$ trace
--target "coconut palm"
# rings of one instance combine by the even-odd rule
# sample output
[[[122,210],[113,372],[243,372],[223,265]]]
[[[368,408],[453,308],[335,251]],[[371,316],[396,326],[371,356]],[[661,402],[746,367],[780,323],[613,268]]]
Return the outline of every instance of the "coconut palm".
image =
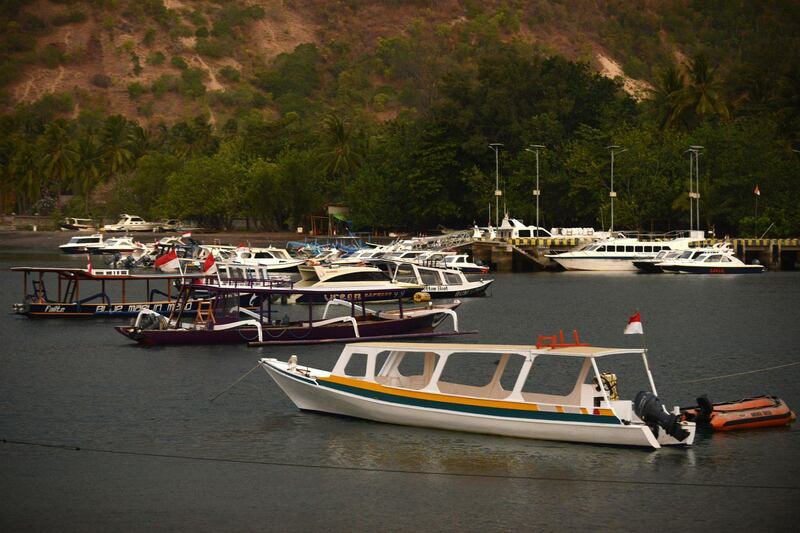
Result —
[[[362,164],[364,151],[362,134],[336,114],[330,113],[323,120],[322,142],[318,155],[319,168],[326,175],[337,177],[351,176]]]
[[[701,54],[696,56],[684,65],[684,87],[675,93],[675,115],[688,124],[693,124],[704,118],[715,117],[726,119],[730,116],[722,86],[716,76],[716,67],[711,68],[705,56]]]
[[[90,193],[96,184],[100,176],[100,167],[102,156],[98,147],[91,137],[85,136],[78,141],[76,148],[77,158],[74,171],[74,187],[83,195],[85,212],[89,213],[89,199]]]
[[[48,124],[39,142],[42,157],[41,162],[42,177],[47,180],[48,184],[60,193],[63,186],[68,184],[72,176],[77,159],[77,155],[65,121],[59,119]]]
[[[128,168],[134,158],[132,147],[133,139],[130,124],[125,118],[119,115],[115,115],[108,118],[105,122],[100,134],[102,158],[108,175],[114,175]]]
[[[650,104],[656,115],[659,126],[662,130],[673,125],[678,118],[678,112],[677,98],[684,86],[684,80],[680,71],[674,66],[670,66],[660,73],[656,86],[651,92],[652,98]]]
[[[9,171],[16,185],[16,191],[20,193],[17,199],[18,212],[24,212],[39,199],[41,192],[41,182],[39,162],[39,156],[34,145],[19,139],[18,143],[16,143],[17,149],[9,164]]]

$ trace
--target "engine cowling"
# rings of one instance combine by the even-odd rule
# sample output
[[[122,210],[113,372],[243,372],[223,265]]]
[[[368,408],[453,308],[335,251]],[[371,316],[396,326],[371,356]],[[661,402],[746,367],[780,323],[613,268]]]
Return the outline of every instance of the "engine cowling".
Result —
[[[634,413],[647,424],[655,429],[657,434],[657,428],[660,427],[664,429],[666,433],[679,441],[684,441],[691,434],[681,426],[681,415],[672,414],[667,412],[662,403],[653,393],[646,391],[640,391],[636,396],[634,400]]]

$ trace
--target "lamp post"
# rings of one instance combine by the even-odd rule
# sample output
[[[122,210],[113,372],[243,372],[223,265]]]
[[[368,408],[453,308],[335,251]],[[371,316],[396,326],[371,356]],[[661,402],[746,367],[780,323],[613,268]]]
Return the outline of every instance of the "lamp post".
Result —
[[[611,189],[609,193],[611,201],[610,205],[611,209],[610,216],[611,214],[610,231],[613,232],[614,228],[614,198],[616,197],[616,193],[614,190],[614,165],[615,155],[624,152],[628,149],[616,150],[621,147],[617,145],[610,145],[606,147],[610,151],[611,159]]]
[[[692,217],[696,223],[698,231],[700,228],[700,207],[699,176],[699,156],[704,147],[699,145],[691,145],[688,150],[690,153],[690,199],[694,198],[694,204],[695,214],[693,218],[691,214],[692,206],[690,202],[690,230],[693,230]],[[694,166],[694,177],[696,184],[693,192],[691,183],[692,179],[692,163]]]
[[[540,196],[539,177],[539,149],[544,149],[546,145],[534,144],[536,145],[531,145],[525,150],[529,152],[535,153],[536,159],[536,185],[533,194],[536,199],[536,223],[535,236],[538,237],[539,225],[539,200]]]
[[[499,197],[503,194],[499,187],[499,151],[500,147],[505,146],[501,143],[490,143],[489,146],[495,153],[496,165],[496,183],[494,195],[495,195],[496,203],[495,218],[496,216],[496,227],[499,226]]]

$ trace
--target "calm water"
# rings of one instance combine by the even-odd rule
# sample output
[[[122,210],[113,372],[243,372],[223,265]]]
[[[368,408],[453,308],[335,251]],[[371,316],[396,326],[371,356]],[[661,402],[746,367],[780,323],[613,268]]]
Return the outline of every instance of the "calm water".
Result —
[[[691,530],[795,529],[800,513],[800,423],[786,429],[699,435],[693,448],[656,451],[514,439],[394,426],[299,412],[260,369],[211,404],[208,400],[253,367],[260,357],[298,354],[301,364],[331,368],[340,346],[263,348],[231,347],[140,348],[113,331],[114,321],[31,321],[6,312],[21,296],[21,276],[8,272],[9,265],[83,265],[83,261],[7,248],[0,253],[0,438],[10,441],[69,446],[62,448],[0,442],[0,530],[13,530],[321,530],[552,530],[570,527],[626,530],[687,528]],[[693,384],[685,381],[784,364],[798,360],[800,340],[800,276],[795,272],[736,277],[557,274],[499,275],[489,297],[469,300],[458,310],[462,328],[481,330],[467,341],[526,343],[561,329],[578,329],[584,339],[599,345],[640,346],[641,338],[621,334],[630,313],[641,310],[654,376],[664,403],[688,405],[702,392],[719,401],[764,393],[780,395],[795,409],[800,408],[800,366]],[[622,380],[622,393],[633,396],[630,384]]]

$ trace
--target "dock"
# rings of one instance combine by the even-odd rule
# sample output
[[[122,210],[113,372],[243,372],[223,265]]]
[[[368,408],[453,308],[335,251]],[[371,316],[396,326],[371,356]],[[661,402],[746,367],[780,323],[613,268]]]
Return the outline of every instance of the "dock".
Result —
[[[488,265],[496,272],[526,272],[559,269],[558,265],[544,255],[554,252],[568,251],[593,239],[586,237],[555,237],[553,238],[530,238],[499,240],[473,240],[453,246],[462,253],[469,253],[474,260],[479,260]],[[750,264],[756,261],[773,271],[800,270],[800,238],[772,239],[736,238],[734,239],[707,239],[693,243],[692,246],[708,246],[727,241],[733,247],[735,255],[745,263]]]

